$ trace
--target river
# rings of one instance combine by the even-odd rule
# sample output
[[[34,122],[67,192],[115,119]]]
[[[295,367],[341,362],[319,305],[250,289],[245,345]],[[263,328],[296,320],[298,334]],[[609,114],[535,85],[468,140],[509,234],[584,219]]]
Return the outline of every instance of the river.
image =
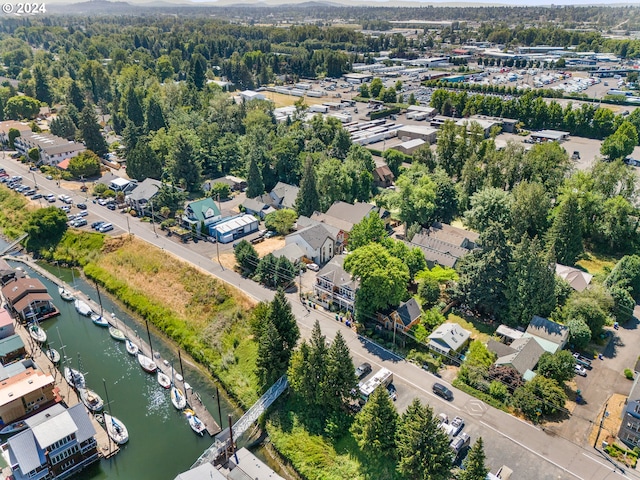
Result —
[[[43,322],[41,326],[46,330],[51,346],[62,352],[61,341],[70,365],[85,372],[88,386],[100,394],[106,401],[103,380],[106,385],[112,413],[123,421],[129,430],[130,440],[114,458],[102,461],[74,478],[85,480],[112,479],[141,480],[152,479],[171,480],[179,473],[188,469],[199,456],[212,442],[212,437],[199,437],[190,428],[184,416],[173,407],[167,391],[158,384],[155,377],[144,372],[133,357],[127,354],[123,343],[112,340],[106,329],[95,326],[90,319],[78,315],[72,303],[61,300],[54,284],[21,264],[10,262],[14,266],[21,266],[31,277],[38,278],[44,283],[61,313],[58,317]],[[195,368],[190,368],[183,359],[184,377],[199,394],[215,418],[219,423],[215,386],[210,379]],[[102,304],[106,313],[114,312],[119,320],[133,327],[141,337],[147,340],[146,330],[101,291]],[[172,360],[176,370],[180,371],[177,355],[173,353],[166,342],[152,333],[153,351],[159,351],[164,359]],[[97,300],[96,288],[76,276],[75,287]],[[232,413],[234,421],[240,412],[236,411],[223,396],[221,400],[222,417],[226,426],[227,413]],[[71,270],[60,269],[60,277],[72,284]],[[58,268],[42,265],[58,276]]]

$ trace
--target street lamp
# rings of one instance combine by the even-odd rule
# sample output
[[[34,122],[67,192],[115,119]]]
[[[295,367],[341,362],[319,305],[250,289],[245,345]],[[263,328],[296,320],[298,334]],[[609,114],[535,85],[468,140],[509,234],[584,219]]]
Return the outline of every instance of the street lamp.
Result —
[[[35,175],[35,174],[32,170],[31,172],[32,176],[33,176],[35,187],[35,189],[38,189],[37,181]]]

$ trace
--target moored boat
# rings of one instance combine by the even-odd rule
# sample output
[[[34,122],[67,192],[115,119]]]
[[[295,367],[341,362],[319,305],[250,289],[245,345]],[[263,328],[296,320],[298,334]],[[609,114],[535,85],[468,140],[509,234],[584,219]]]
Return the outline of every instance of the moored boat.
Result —
[[[171,401],[175,408],[179,410],[183,410],[186,406],[186,398],[182,390],[174,385],[171,389]]]
[[[82,300],[78,299],[74,299],[74,306],[78,313],[84,316],[90,316],[93,312],[91,308],[87,303]]]
[[[103,327],[108,327],[109,325],[108,321],[102,316],[96,313],[92,313],[90,316],[93,323],[98,326]]]
[[[119,329],[115,327],[109,327],[109,333],[114,340],[121,341],[125,341],[126,337],[124,333]]]
[[[101,411],[104,405],[103,399],[94,391],[90,389],[86,388],[80,388],[79,393],[80,397],[83,403],[87,408],[93,412],[97,412]]]
[[[126,426],[118,419],[106,413],[103,414],[105,428],[109,436],[116,444],[121,445],[125,444],[129,438],[128,432]]]
[[[137,345],[130,340],[126,338],[126,348],[127,352],[131,355],[137,355],[139,351],[139,349]]]
[[[186,416],[188,420],[190,426],[192,430],[196,433],[201,436],[203,435],[206,428],[203,422],[196,416],[194,412],[190,410],[186,410]]]
[[[156,364],[152,359],[145,355],[141,353],[138,353],[137,357],[140,365],[143,369],[144,370],[149,373],[155,373],[157,369],[157,365]]]
[[[65,301],[73,301],[75,298],[72,293],[72,292],[66,289],[62,286],[59,286],[58,289],[59,294],[61,298]]]
[[[0,431],[0,435],[8,435],[19,432],[25,430],[28,426],[25,421],[17,421],[3,427]]]
[[[36,323],[32,323],[28,328],[30,336],[36,341],[40,343],[42,343],[46,342],[47,338],[46,332]]]
[[[68,384],[73,387],[78,389],[85,388],[85,380],[84,376],[81,372],[70,367],[64,367],[64,377]]]
[[[171,384],[171,381],[169,377],[161,371],[159,369],[157,373],[157,378],[158,382],[162,387],[166,389],[170,388]]]
[[[61,357],[59,352],[53,348],[48,348],[45,352],[45,353],[47,357],[52,363],[56,364],[60,362]]]

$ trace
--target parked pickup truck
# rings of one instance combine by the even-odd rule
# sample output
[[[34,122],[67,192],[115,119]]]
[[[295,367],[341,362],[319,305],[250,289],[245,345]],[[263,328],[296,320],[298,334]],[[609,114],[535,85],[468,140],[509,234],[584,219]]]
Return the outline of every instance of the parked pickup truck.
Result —
[[[580,354],[576,352],[572,354],[576,360],[577,364],[582,366],[589,370],[590,370],[594,367],[592,367],[591,359],[590,359]]]

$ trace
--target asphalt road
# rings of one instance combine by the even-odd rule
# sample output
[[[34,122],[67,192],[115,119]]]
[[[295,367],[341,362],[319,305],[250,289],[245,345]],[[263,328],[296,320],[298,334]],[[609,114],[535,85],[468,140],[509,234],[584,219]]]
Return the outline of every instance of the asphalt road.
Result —
[[[302,305],[296,293],[288,295],[303,336],[308,337],[316,319],[320,321],[324,335],[331,340],[339,329],[348,343],[356,365],[362,361],[368,361],[375,369],[385,367],[393,372],[395,385],[398,391],[398,406],[401,411],[417,396],[433,407],[436,412],[445,412],[451,417],[459,415],[466,419],[465,431],[471,435],[473,441],[479,436],[483,437],[488,464],[494,473],[503,463],[515,471],[515,478],[522,480],[579,479],[605,480],[623,477],[640,479],[640,475],[633,471],[621,472],[595,449],[574,444],[562,437],[545,431],[494,408],[460,391],[453,389],[455,398],[452,402],[446,402],[432,393],[431,386],[436,381],[447,383],[418,367],[399,358],[391,352],[361,337],[341,323],[336,321],[334,316],[320,310],[309,310]],[[138,237],[214,275],[258,301],[272,300],[274,292],[221,266],[197,251],[197,245],[177,243],[158,229],[156,234],[149,223],[143,223],[128,216],[88,202],[90,218],[108,221],[116,227],[113,234],[129,231]],[[55,181],[46,180],[39,172],[30,172],[27,167],[7,156],[0,163],[10,175],[21,175],[25,184],[32,185],[35,174],[40,193],[68,194],[73,197],[74,203],[85,202],[85,196],[57,187]]]

